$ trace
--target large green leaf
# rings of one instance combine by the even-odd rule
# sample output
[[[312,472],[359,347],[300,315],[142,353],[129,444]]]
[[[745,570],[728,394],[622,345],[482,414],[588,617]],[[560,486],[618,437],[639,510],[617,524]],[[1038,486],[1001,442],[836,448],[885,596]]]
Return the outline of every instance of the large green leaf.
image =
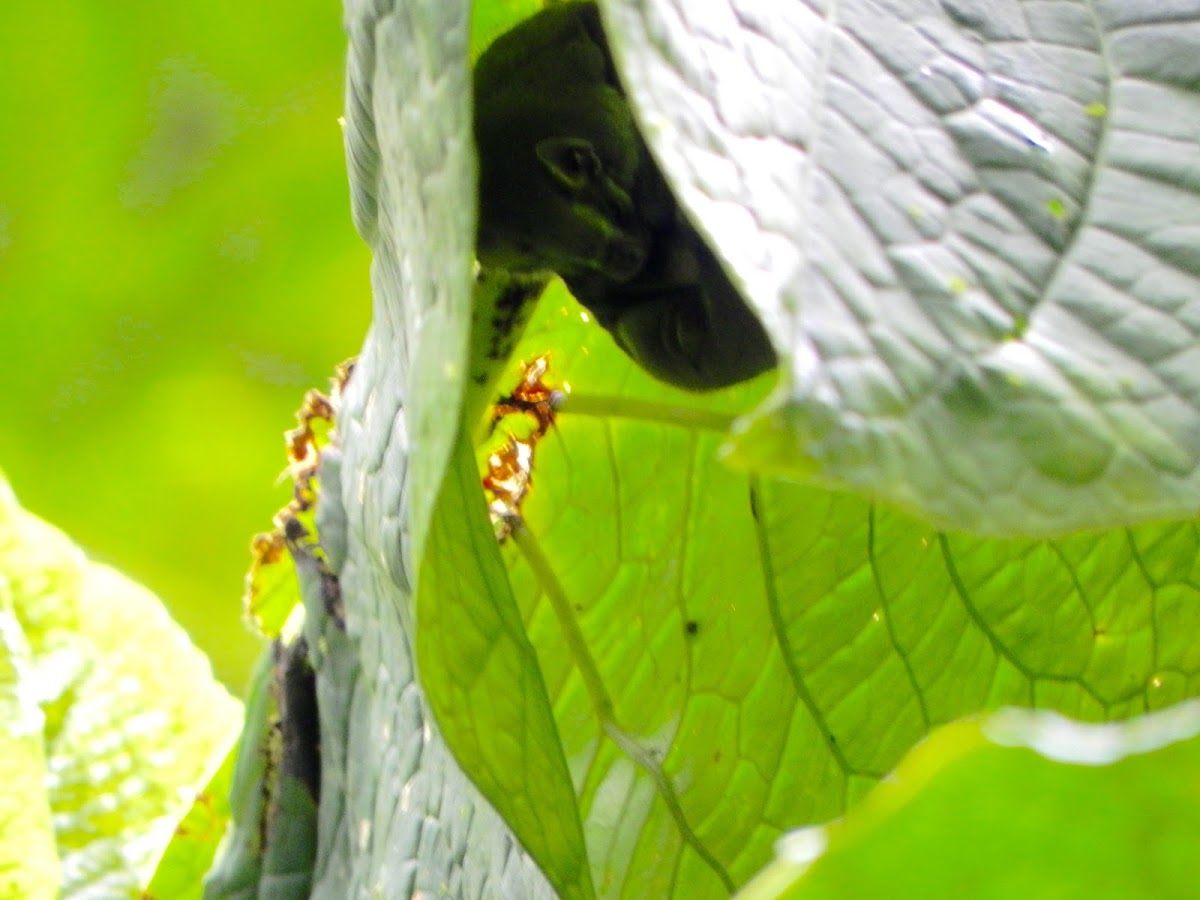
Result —
[[[1192,850],[1200,836],[1200,802],[1182,786],[1194,781],[1200,757],[1200,705],[1191,703],[1120,725],[1082,726],[1051,715],[1005,711],[985,721],[971,720],[942,728],[906,758],[893,777],[839,825],[793,834],[780,843],[781,857],[746,890],[744,900],[763,900],[783,895],[796,898],[918,898],[960,896],[1000,898],[1185,898],[1194,895],[1196,867]],[[813,852],[825,852],[812,864]]]
[[[205,786],[230,745],[240,720],[239,705],[213,680],[210,665],[169,618],[157,598],[109,568],[89,560],[59,532],[20,508],[4,481],[0,482],[0,700],[11,715],[4,716],[5,826],[0,847],[0,896],[122,896],[142,890],[194,795]]]
[[[0,847],[0,897],[54,897],[61,879],[61,868],[55,843],[51,804],[44,785],[47,770],[44,740],[45,716],[40,706],[38,693],[31,680],[32,654],[28,641],[15,614],[15,603],[5,580],[0,580],[0,706],[5,729],[0,739],[0,764],[6,789],[0,797],[0,820],[5,823],[3,843]]]
[[[201,900],[203,893],[203,880],[211,865],[228,827],[231,814],[230,805],[233,771],[239,745],[232,748],[210,781],[196,797],[191,807],[176,826],[173,838],[166,848],[150,881],[143,892],[141,900]]]
[[[1004,535],[1053,534],[1192,514],[1200,505],[1200,385],[1195,298],[1200,289],[1200,149],[1193,124],[1200,105],[1200,12],[1195,3],[999,4],[969,0],[842,3],[828,10],[764,0],[698,6],[681,0],[601,0],[624,73],[651,145],[687,207],[747,290],[786,357],[787,384],[767,407],[742,450],[746,463],[879,498],[950,528]]]
[[[1196,696],[1199,687],[1200,579],[1195,522],[1164,524],[1052,541],[987,539],[945,532],[853,497],[731,470],[718,462],[720,411],[754,402],[754,386],[700,403],[638,374],[575,314],[563,316],[551,302],[533,322],[517,356],[557,347],[552,375],[575,386],[552,432],[536,449],[533,490],[523,506],[525,532],[505,547],[512,583],[550,693],[561,742],[573,776],[597,889],[603,896],[719,896],[749,877],[769,856],[773,841],[788,829],[837,816],[898,763],[906,751],[937,725],[1001,703],[1049,708],[1086,720],[1120,718]],[[495,723],[488,710],[519,696],[517,682],[500,683],[491,678],[492,704],[475,699],[471,709]]]

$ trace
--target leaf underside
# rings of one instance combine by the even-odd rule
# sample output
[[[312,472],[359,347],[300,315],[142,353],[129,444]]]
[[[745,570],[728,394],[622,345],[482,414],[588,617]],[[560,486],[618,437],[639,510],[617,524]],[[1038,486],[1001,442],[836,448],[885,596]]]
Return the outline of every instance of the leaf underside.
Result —
[[[1193,124],[1200,111],[1200,9],[1153,2],[1039,5],[913,0],[884,9],[871,2],[842,3],[827,11],[760,0],[698,9],[679,0],[603,0],[613,43],[653,151],[696,222],[712,239],[787,356],[789,385],[764,408],[740,449],[744,464],[885,500],[946,528],[1005,536],[1048,535],[1192,515],[1200,506],[1200,176],[1200,148]]]

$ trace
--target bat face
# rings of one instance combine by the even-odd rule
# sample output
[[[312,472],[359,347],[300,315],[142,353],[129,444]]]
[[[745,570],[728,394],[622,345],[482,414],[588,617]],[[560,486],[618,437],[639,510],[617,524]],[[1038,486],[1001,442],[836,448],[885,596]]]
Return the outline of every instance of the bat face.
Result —
[[[476,136],[480,151],[480,216],[478,252],[482,265],[522,273],[551,271],[562,276],[592,271],[618,283],[634,277],[644,265],[649,251],[647,232],[638,217],[631,194],[640,162],[636,129],[623,98],[612,87],[597,85],[572,89],[550,99],[533,93],[525,96],[501,95],[503,105],[477,117]]]
[[[475,132],[480,160],[479,260],[484,266],[519,273],[556,272],[627,355],[658,380],[689,390],[706,391],[738,383],[776,366],[776,354],[760,322],[728,279],[716,258],[681,212],[639,133],[615,72],[594,3],[572,3],[549,7],[500,38],[480,59],[475,69]]]

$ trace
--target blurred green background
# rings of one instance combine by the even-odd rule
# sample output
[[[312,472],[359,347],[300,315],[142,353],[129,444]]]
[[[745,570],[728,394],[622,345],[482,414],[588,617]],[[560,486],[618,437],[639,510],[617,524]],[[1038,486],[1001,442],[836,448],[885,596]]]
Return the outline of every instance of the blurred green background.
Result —
[[[0,421],[0,462],[24,506],[64,530],[89,553],[154,589],[212,659],[219,678],[240,695],[258,644],[241,623],[240,596],[250,535],[269,528],[271,515],[287,498],[288,488],[274,483],[285,462],[282,438],[307,387],[325,388],[334,365],[357,351],[369,320],[368,252],[351,228],[340,128],[345,45],[337,0],[193,4],[69,2],[64,5],[8,0],[0,17],[0,329],[0,387],[6,410]]]

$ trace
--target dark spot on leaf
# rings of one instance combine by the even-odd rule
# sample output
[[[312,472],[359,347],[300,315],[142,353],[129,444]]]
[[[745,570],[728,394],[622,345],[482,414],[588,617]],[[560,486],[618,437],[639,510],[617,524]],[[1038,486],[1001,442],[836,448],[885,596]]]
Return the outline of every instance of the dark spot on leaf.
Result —
[[[284,535],[288,541],[296,542],[300,541],[309,535],[309,531],[298,518],[288,518],[284,524]]]

